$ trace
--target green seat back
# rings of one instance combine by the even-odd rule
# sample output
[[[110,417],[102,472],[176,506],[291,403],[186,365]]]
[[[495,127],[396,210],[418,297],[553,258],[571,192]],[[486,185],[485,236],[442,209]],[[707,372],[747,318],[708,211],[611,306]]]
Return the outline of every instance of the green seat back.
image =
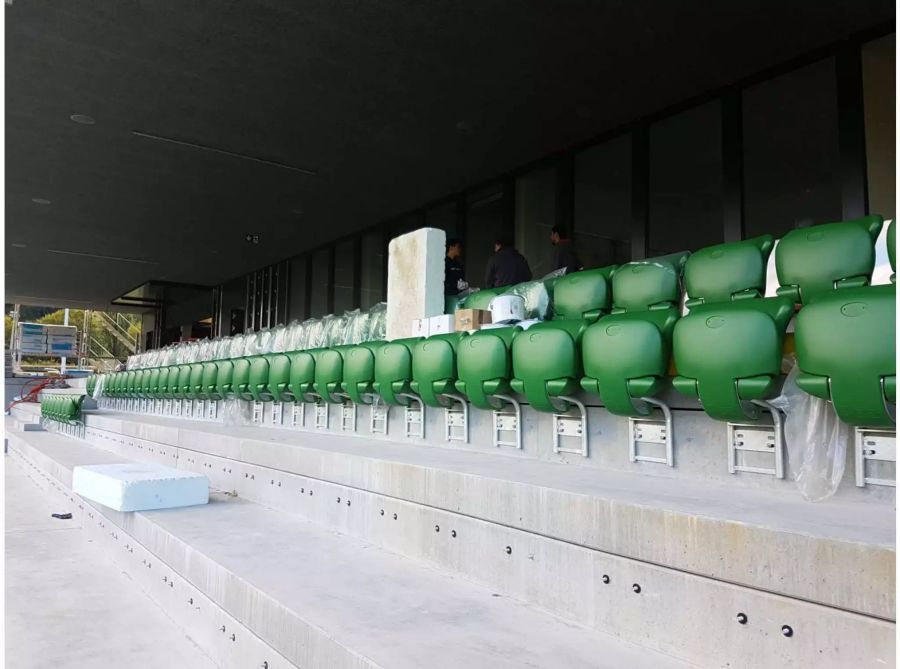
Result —
[[[580,319],[539,323],[514,337],[512,345],[512,362],[514,377],[510,383],[513,390],[525,396],[534,409],[547,412],[556,412],[565,408],[565,402],[555,398],[574,394],[578,390],[583,373],[580,344],[586,322]]]
[[[676,389],[686,395],[698,397],[706,413],[716,419],[738,423],[758,419],[760,413],[749,401],[769,399],[779,392],[782,379],[782,351],[785,331],[793,312],[793,304],[789,297],[764,298],[767,259],[773,244],[770,235],[707,248],[692,255],[687,261],[685,272],[690,312],[675,324],[673,346],[678,376],[672,381]]]
[[[224,398],[218,392],[217,386],[218,372],[218,365],[216,361],[207,361],[202,364],[201,385],[203,398],[210,400],[220,400]]]
[[[411,388],[427,406],[441,407],[447,403],[440,398],[443,394],[456,392],[457,368],[457,352],[460,342],[468,336],[464,331],[437,335],[416,342],[412,350],[412,379]]]
[[[554,319],[574,319],[583,318],[589,320],[595,320],[609,310],[611,293],[609,285],[609,281],[615,266],[581,271],[565,275],[556,279],[554,287],[553,307]]]
[[[296,401],[306,401],[306,396],[310,394],[314,393],[315,371],[315,358],[312,351],[299,351],[288,354],[290,361],[290,374],[289,389]]]
[[[251,364],[249,358],[242,357],[232,360],[233,365],[232,388],[234,393],[237,398],[245,400],[253,400],[254,398],[249,389]]]
[[[162,397],[162,392],[160,386],[160,379],[163,371],[159,368],[156,368],[151,370],[149,377],[149,396],[155,399],[158,399]]]
[[[268,392],[269,364],[269,358],[265,355],[256,355],[248,358],[249,366],[247,390],[255,401],[268,401],[273,398]]]
[[[839,287],[854,287],[868,284],[874,267],[875,257],[874,244],[884,221],[880,216],[868,216],[850,221],[824,224],[792,230],[780,240],[776,253],[776,265],[780,287],[777,294],[790,297],[794,302],[806,304],[818,293],[827,292]]]
[[[516,335],[522,332],[521,328],[514,326],[478,331],[460,341],[457,351],[457,390],[468,398],[472,405],[485,410],[497,409],[501,403],[490,400],[493,395],[508,395],[512,393],[510,382],[513,377],[512,366],[512,344]]]
[[[582,354],[585,375],[580,384],[586,392],[598,395],[611,413],[628,416],[648,415],[651,409],[640,398],[655,396],[663,389],[670,362],[672,332],[679,316],[680,289],[678,280],[688,256],[684,253],[625,264],[613,274],[613,312],[587,327],[582,338]],[[623,303],[619,302],[618,295],[622,295]]]
[[[191,364],[182,364],[177,366],[177,375],[176,388],[173,394],[176,399],[192,399],[189,397],[190,389]]]
[[[269,363],[267,385],[267,393],[277,402],[294,401],[294,397],[289,388],[290,380],[291,360],[288,354],[281,353],[267,355]]]
[[[234,397],[233,378],[234,366],[232,360],[223,360],[215,362],[217,371],[216,378],[216,393],[220,399],[228,399]]]
[[[190,364],[189,383],[186,394],[186,398],[194,400],[203,400],[208,399],[203,384],[203,373],[204,367],[203,363],[198,362]]]
[[[836,412],[843,421],[851,425],[865,427],[893,427],[894,421],[886,406],[887,402],[896,403],[895,379],[896,375],[896,286],[886,285],[843,289],[817,295],[798,313],[795,336],[796,351],[800,373],[796,382],[806,392],[832,401]]]
[[[477,309],[488,310],[491,301],[494,297],[503,293],[513,287],[511,286],[504,286],[495,288],[479,290],[468,295],[463,302],[458,308]]]
[[[343,367],[343,389],[350,397],[354,403],[361,404],[369,403],[367,397],[374,393],[373,384],[375,379],[374,372],[376,351],[387,342],[375,341],[349,347],[348,351],[344,354]]]
[[[412,349],[421,338],[408,338],[388,342],[379,348],[375,356],[375,360],[373,389],[382,398],[385,403],[392,405],[409,405],[409,399],[400,395],[412,393],[411,383],[412,379]]]
[[[335,394],[342,392],[344,357],[352,347],[343,345],[321,350],[315,354],[316,361],[315,365],[314,386],[316,393],[326,401],[336,403],[344,403],[344,398]]]

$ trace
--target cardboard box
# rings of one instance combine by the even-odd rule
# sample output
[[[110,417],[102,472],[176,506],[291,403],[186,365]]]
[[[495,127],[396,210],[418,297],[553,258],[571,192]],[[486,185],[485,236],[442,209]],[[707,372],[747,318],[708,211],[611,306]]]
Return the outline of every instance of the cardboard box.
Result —
[[[456,331],[480,330],[482,326],[491,322],[491,313],[489,310],[477,309],[458,309],[455,313],[455,327]]]
[[[440,334],[445,334],[457,331],[456,330],[455,314],[443,314],[445,315],[434,316],[427,319],[428,323],[428,330],[429,336]]]

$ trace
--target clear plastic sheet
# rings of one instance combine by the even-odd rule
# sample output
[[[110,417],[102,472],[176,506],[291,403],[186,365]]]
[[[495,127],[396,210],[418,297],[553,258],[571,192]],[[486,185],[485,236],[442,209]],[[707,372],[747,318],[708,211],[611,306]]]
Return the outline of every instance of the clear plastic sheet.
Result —
[[[306,339],[304,343],[304,349],[314,349],[323,346],[325,339],[325,331],[328,323],[335,316],[329,315],[321,319],[306,321],[310,324],[306,332]]]
[[[238,358],[243,356],[245,340],[248,335],[240,334],[230,338],[230,344],[228,348],[228,353],[227,358]]]
[[[369,316],[368,327],[368,331],[364,337],[363,341],[380,341],[385,339],[386,333],[386,309],[387,305],[384,301],[371,307],[368,312]]]
[[[348,319],[346,315],[340,316],[334,316],[324,325],[324,341],[322,345],[328,347],[344,344],[345,331]]]
[[[272,329],[273,334],[272,343],[271,342],[270,352],[281,353],[286,351],[287,327],[282,325],[279,325]]]
[[[92,396],[93,400],[99,400],[102,396],[103,392],[103,388],[106,376],[105,374],[100,374],[102,375],[98,375],[97,381],[94,388]]]
[[[357,309],[346,313],[345,316],[347,320],[342,344],[358,344],[366,340],[368,335],[371,316],[369,312],[363,312]]]
[[[256,349],[255,354],[266,354],[271,353],[274,340],[274,331],[269,328],[264,328],[257,333],[256,342]]]
[[[239,399],[232,398],[222,401],[222,413],[224,425],[231,426],[238,426],[247,425],[252,422],[252,405],[248,402],[243,401]]]
[[[821,501],[830,497],[837,491],[845,470],[847,450],[852,437],[851,428],[839,420],[832,405],[824,399],[807,394],[796,385],[799,368],[795,365],[788,374],[780,396],[770,402],[785,412],[784,433],[785,443],[792,476],[802,496],[808,501]]]
[[[516,285],[505,291],[502,295],[520,295],[525,301],[525,320],[535,319],[544,320],[550,316],[551,304],[550,294],[545,283],[565,274],[565,267],[550,273],[538,280],[531,281]]]

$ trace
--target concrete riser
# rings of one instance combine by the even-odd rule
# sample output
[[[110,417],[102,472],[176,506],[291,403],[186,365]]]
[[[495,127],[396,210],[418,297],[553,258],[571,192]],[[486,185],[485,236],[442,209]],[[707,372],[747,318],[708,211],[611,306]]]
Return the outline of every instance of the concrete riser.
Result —
[[[552,448],[553,420],[550,414],[532,410],[530,406],[523,405],[523,449],[493,446],[493,425],[491,412],[469,407],[470,442],[445,441],[445,412],[441,408],[425,407],[425,440],[406,436],[403,407],[391,407],[388,434],[372,434],[369,429],[370,407],[357,407],[357,435],[362,437],[400,441],[426,446],[434,445],[493,453],[502,452],[508,456],[565,462],[581,467],[601,467],[614,470],[639,472],[651,476],[719,481],[740,487],[765,488],[794,491],[796,487],[791,479],[797,466],[785,454],[785,479],[779,480],[770,475],[741,472],[729,475],[727,467],[727,423],[712,420],[699,410],[673,410],[675,467],[648,462],[630,462],[628,447],[628,419],[610,414],[605,408],[588,405],[588,429],[589,457],[578,454],[554,453]],[[850,446],[847,453],[845,469],[837,497],[858,500],[870,500],[874,503],[892,503],[895,498],[895,488],[871,485],[864,488],[855,487],[853,450]],[[290,427],[290,404],[284,404],[283,425],[271,425],[271,403],[264,403],[263,424],[277,430],[350,435],[341,429],[340,405],[330,405],[328,430],[314,429],[315,406],[306,403],[304,427]],[[771,455],[751,453],[744,454],[745,465],[773,467]],[[642,444],[639,451],[642,455],[664,456],[664,448],[657,444]],[[241,413],[231,412],[229,420],[250,421],[250,402],[243,402]],[[893,468],[872,466],[870,474],[890,478],[894,476]],[[581,448],[577,439],[569,438],[565,445]],[[219,424],[226,420],[220,402]]]
[[[206,455],[181,451],[177,466],[207,474],[215,487],[236,492],[240,497],[294,514],[409,557],[419,558],[495,588],[503,594],[531,602],[569,620],[690,661],[747,667],[804,666],[814,657],[818,667],[841,667],[850,658],[861,666],[876,666],[873,661],[892,657],[894,625],[867,617],[642,563],[465,516],[322,481]],[[123,457],[173,464],[177,449],[147,443],[125,446],[108,435],[106,445]],[[793,636],[783,636],[782,625],[791,626]],[[748,617],[745,625],[737,621],[740,612]]]
[[[208,475],[215,486],[244,494],[250,471],[237,468],[242,464],[263,467],[262,480],[273,480],[272,472],[291,473],[478,519],[581,546],[719,580],[893,620],[895,553],[890,549],[855,542],[830,540],[798,533],[780,533],[765,527],[726,522],[709,517],[667,513],[665,509],[620,504],[574,493],[445,470],[418,467],[277,442],[234,439],[200,431],[173,428],[92,416],[87,425],[105,425],[109,430],[89,426],[89,442],[128,458],[149,460],[172,465],[179,453],[176,445],[190,444],[177,463]],[[805,566],[816,564],[814,573]],[[374,536],[366,539],[378,543]]]

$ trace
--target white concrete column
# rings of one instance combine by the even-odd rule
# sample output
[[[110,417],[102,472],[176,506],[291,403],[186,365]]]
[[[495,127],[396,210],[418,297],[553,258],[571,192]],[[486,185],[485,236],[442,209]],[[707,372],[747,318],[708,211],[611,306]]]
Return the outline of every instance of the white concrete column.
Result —
[[[446,251],[446,235],[443,230],[432,228],[422,228],[390,240],[389,244],[386,328],[386,338],[390,340],[412,336],[412,320],[443,314],[444,309],[444,258]]]

